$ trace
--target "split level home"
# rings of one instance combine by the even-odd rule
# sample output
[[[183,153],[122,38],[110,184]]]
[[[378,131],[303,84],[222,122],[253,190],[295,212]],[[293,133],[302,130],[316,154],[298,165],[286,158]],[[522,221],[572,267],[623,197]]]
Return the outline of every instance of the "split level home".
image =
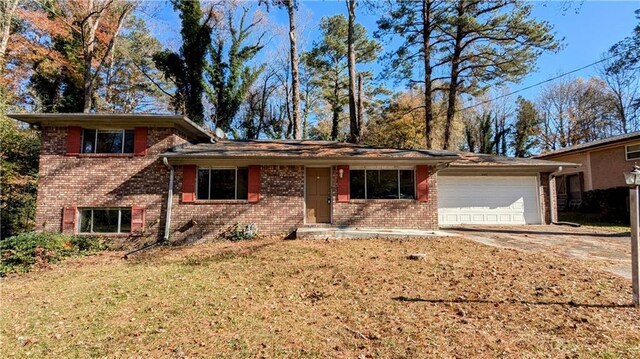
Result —
[[[68,233],[98,233],[116,237],[145,236],[151,240],[194,241],[214,237],[234,224],[254,224],[260,233],[292,233],[301,227],[316,225],[365,228],[392,228],[434,230],[440,226],[466,224],[497,224],[520,225],[550,223],[555,210],[550,201],[554,190],[548,174],[574,164],[532,159],[522,159],[434,150],[407,150],[313,140],[258,140],[236,141],[217,138],[183,116],[139,114],[11,114],[12,118],[28,123],[40,129],[42,138],[36,218],[36,229],[40,231],[60,231]]]
[[[627,187],[623,173],[632,171],[634,165],[640,165],[640,131],[607,138],[549,152],[536,156],[537,159],[576,163],[581,166],[560,167],[558,171],[553,173],[556,182],[557,200],[557,208],[562,209],[571,209],[580,207],[584,199],[584,193],[588,191]]]

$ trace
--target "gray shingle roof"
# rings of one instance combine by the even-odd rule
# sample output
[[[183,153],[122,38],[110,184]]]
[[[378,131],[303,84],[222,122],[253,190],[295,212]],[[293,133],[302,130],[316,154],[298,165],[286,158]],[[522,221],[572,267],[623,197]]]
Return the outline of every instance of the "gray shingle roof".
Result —
[[[640,131],[629,133],[589,142],[548,152],[535,156],[533,158],[546,158],[562,154],[566,154],[570,153],[583,151],[583,150],[596,148],[601,146],[605,146],[613,144],[617,142],[630,141],[628,140],[640,139]]]

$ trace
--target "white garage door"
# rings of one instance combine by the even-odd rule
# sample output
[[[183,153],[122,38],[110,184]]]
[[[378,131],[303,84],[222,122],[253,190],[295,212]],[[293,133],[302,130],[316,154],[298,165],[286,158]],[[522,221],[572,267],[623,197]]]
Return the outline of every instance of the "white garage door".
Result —
[[[540,224],[538,207],[537,176],[481,176],[476,177],[466,176],[439,176],[437,181],[438,189],[438,212],[440,225],[465,224]]]

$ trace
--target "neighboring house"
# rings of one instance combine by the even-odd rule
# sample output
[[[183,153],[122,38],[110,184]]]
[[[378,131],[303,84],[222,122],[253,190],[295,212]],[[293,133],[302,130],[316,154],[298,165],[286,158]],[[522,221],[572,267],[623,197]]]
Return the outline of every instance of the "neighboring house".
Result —
[[[427,150],[405,150],[323,141],[268,140],[236,141],[216,139],[187,118],[170,115],[86,114],[14,114],[8,116],[40,127],[42,141],[35,229],[42,231],[61,231],[69,233],[101,233],[116,237],[143,236],[153,239],[170,238],[177,241],[191,241],[213,237],[236,223],[254,224],[261,233],[291,233],[301,226],[324,225],[350,227],[436,229],[439,225],[472,224],[537,224],[550,222],[554,211],[549,201],[552,197],[549,174],[565,164],[547,161]]]
[[[582,166],[569,168],[565,167],[553,174],[556,179],[556,189],[559,209],[579,207],[584,199],[584,192],[593,190],[626,187],[623,174],[630,171],[635,164],[640,164],[640,132],[625,134],[561,149],[536,156],[537,159],[576,163]]]

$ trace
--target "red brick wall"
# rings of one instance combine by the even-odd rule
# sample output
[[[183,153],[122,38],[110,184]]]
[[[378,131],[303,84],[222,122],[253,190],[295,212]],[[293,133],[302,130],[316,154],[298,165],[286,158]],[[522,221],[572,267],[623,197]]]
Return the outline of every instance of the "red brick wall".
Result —
[[[62,211],[63,207],[122,207],[141,206],[145,208],[146,226],[145,237],[156,239],[162,232],[165,206],[168,183],[168,170],[157,155],[172,147],[186,142],[183,135],[173,128],[148,128],[148,155],[139,157],[128,155],[108,156],[102,155],[66,156],[67,127],[43,127],[36,218],[36,229],[46,231],[61,231]]]
[[[182,181],[182,166],[176,166],[171,229],[171,241],[182,242],[193,242],[198,240],[215,238],[223,231],[238,223],[242,225],[255,224],[259,232],[265,234],[288,234],[303,224],[304,192],[304,166],[261,166],[261,188],[260,201],[256,203],[249,203],[245,200],[239,201],[198,201],[191,203],[181,203]]]
[[[428,202],[420,202],[413,200],[351,200],[347,203],[337,203],[337,184],[338,174],[336,168],[333,168],[333,224],[339,226],[354,226],[374,228],[396,228],[419,229],[438,229],[437,196],[437,174],[430,171],[428,183]]]
[[[539,178],[540,182],[540,202],[542,214],[542,224],[551,224],[553,217],[557,218],[557,207],[555,201],[552,201],[552,198],[556,198],[556,191],[554,183],[550,185],[549,180],[550,173],[541,173]]]

